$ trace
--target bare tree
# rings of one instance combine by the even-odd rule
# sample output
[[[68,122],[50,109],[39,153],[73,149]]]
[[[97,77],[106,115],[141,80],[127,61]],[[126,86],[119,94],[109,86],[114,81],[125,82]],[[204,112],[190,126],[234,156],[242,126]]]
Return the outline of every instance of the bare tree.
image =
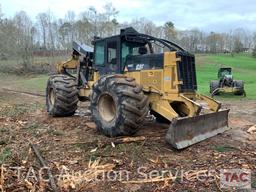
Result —
[[[70,44],[74,41],[75,25],[75,17],[76,17],[74,12],[72,11],[68,11],[65,16],[66,31],[67,37],[68,35],[68,40]],[[68,47],[70,47],[69,45]]]
[[[243,45],[241,41],[238,37],[236,37],[234,43],[234,45],[233,52],[238,53],[242,52],[243,50]]]
[[[104,6],[104,8],[103,17],[105,17],[105,22],[103,22],[103,26],[105,26],[104,29],[105,27],[104,31],[106,32],[106,36],[114,35],[115,31],[116,33],[116,28],[118,25],[118,21],[117,23],[116,17],[119,12],[119,11],[116,10],[115,7],[113,7],[112,3],[109,3]]]
[[[164,24],[165,38],[168,40],[173,40],[177,38],[177,33],[174,27],[174,23],[170,21],[169,21]]]
[[[47,20],[47,14],[45,13],[39,13],[36,18],[37,18],[40,28],[41,34],[42,32],[43,42],[43,48],[46,49],[46,41],[47,29],[48,25]]]
[[[31,37],[32,37],[33,29],[32,31],[33,26],[32,22],[25,12],[24,11],[20,11],[22,12],[17,13],[14,18],[14,23],[17,30],[16,31],[16,36],[17,40],[16,49],[19,57],[20,55],[22,59],[22,65],[23,63],[24,70],[29,70],[30,67],[33,62],[33,42]]]
[[[48,30],[48,48],[49,46],[50,50],[54,50],[55,48],[55,38],[53,30],[54,27],[53,27],[55,24],[53,20],[53,13],[49,10],[48,10],[46,15]]]
[[[256,45],[254,45],[254,47],[252,51],[252,55],[255,59],[256,57]]]

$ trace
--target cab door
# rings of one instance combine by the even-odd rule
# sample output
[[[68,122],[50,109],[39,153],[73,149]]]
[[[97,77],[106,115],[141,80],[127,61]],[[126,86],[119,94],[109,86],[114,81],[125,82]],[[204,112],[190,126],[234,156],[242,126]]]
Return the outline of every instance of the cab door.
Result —
[[[94,57],[95,67],[98,71],[99,70],[100,75],[102,75],[120,73],[120,37],[113,37],[101,40],[95,42],[95,50]]]

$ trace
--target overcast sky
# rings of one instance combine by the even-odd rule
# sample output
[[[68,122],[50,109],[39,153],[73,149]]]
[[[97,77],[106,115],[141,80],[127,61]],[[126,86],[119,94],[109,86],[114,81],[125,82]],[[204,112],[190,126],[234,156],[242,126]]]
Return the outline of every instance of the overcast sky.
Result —
[[[50,9],[54,13],[56,17],[63,17],[68,10],[74,11],[77,15],[92,6],[94,6],[99,12],[103,10],[102,7],[107,3],[112,2],[113,6],[120,12],[117,18],[118,22],[130,21],[137,18],[144,17],[152,21],[157,25],[161,25],[168,21],[172,21],[178,29],[186,29],[197,28],[206,31],[214,31],[221,32],[242,27],[251,31],[256,31],[256,0],[0,0],[0,5],[1,3],[3,13],[8,17],[12,16],[18,11],[23,10],[27,12],[29,16],[34,18],[39,12],[43,12]]]

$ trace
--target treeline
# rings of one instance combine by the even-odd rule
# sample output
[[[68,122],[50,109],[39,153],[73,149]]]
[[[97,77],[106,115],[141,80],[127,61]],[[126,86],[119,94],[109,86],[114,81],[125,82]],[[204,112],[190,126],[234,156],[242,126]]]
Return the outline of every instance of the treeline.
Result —
[[[24,10],[17,13],[11,18],[6,18],[0,7],[0,59],[14,58],[25,67],[33,62],[34,54],[40,52],[47,51],[47,56],[54,57],[54,53],[62,51],[64,53],[68,52],[71,48],[72,41],[79,41],[90,45],[94,36],[104,37],[116,34],[118,34],[121,28],[132,26],[140,32],[174,41],[178,43],[189,51],[196,53],[228,53],[251,52],[256,56],[256,33],[251,32],[244,29],[240,28],[224,33],[220,33],[212,32],[208,33],[198,30],[200,29],[182,30],[176,29],[174,24],[171,21],[167,22],[162,26],[158,26],[154,23],[144,18],[136,19],[131,22],[119,23],[118,18],[119,12],[110,4],[105,4],[103,12],[99,12],[92,7],[78,14],[68,10],[64,18],[56,18],[53,12],[49,11],[43,13],[39,13],[35,18],[31,19]]]

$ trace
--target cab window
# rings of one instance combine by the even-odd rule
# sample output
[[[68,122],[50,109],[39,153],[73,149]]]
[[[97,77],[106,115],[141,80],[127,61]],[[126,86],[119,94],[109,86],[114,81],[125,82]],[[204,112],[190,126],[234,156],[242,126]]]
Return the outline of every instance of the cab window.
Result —
[[[107,43],[107,53],[108,55],[107,60],[108,64],[112,64],[113,65],[117,64],[117,42],[115,41],[111,41]]]
[[[145,44],[140,44],[132,43],[124,42],[122,43],[121,58],[122,56],[121,61],[122,67],[124,66],[126,62],[127,56],[138,55],[140,54],[138,53],[139,47],[143,46]]]
[[[101,42],[96,42],[95,47],[95,65],[100,65],[100,66],[104,65],[104,49],[105,51],[104,47],[104,43],[103,41]]]

